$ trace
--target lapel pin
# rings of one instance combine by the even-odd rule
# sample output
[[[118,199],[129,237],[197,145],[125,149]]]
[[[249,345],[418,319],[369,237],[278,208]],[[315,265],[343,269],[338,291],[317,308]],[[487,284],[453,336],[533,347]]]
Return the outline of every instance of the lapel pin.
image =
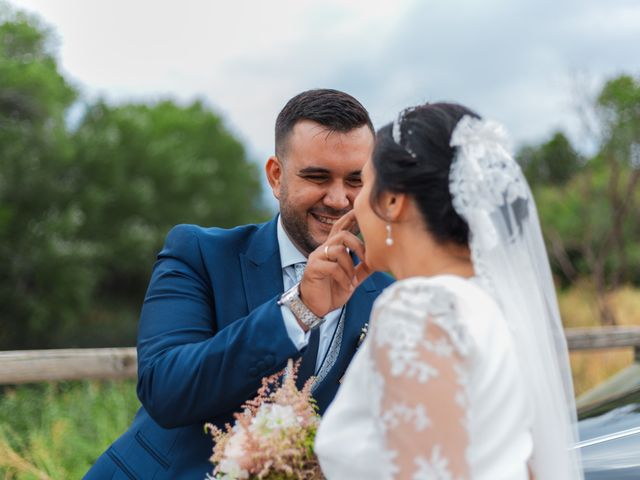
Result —
[[[357,341],[356,350],[359,348],[365,339],[368,332],[368,323],[365,323],[361,329],[361,331]],[[338,381],[340,385],[341,384],[342,384],[344,378],[344,374],[342,375]]]
[[[359,336],[356,349],[357,348],[360,347],[360,346],[363,342],[365,339],[368,332],[368,323],[365,323],[361,330],[360,336]]]

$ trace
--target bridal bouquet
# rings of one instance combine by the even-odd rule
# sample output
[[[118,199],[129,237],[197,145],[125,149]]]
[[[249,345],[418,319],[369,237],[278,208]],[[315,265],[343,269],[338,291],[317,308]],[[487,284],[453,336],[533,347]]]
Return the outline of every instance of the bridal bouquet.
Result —
[[[317,408],[310,393],[312,382],[308,381],[300,392],[295,385],[297,366],[290,360],[286,370],[263,379],[262,384],[257,396],[243,405],[244,411],[235,415],[236,419],[233,426],[226,424],[224,431],[211,424],[205,425],[205,429],[210,431],[215,443],[211,460],[215,465],[213,476],[207,475],[208,480],[224,480],[253,479],[270,480],[310,480],[323,479],[317,459],[313,451],[314,440],[320,418],[316,412]]]

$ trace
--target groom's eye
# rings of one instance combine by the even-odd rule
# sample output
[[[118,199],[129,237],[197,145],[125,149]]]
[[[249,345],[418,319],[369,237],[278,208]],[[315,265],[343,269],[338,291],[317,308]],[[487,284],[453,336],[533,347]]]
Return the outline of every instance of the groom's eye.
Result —
[[[354,177],[350,177],[346,179],[347,184],[351,186],[352,187],[361,187],[362,185],[362,180],[360,176],[356,176]]]
[[[323,175],[307,175],[302,177],[305,179],[311,181],[315,183],[321,183],[326,181],[330,177]]]

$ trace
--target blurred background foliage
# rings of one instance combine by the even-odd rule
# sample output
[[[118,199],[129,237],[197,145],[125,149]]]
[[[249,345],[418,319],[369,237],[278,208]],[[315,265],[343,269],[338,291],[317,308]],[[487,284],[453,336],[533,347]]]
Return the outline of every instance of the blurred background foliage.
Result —
[[[100,99],[89,103],[60,71],[55,58],[55,35],[38,20],[0,3],[0,266],[0,349],[49,348],[67,346],[117,346],[134,344],[138,313],[155,255],[169,229],[178,222],[227,227],[266,219],[269,213],[262,203],[259,167],[249,159],[241,142],[225,127],[223,119],[200,101],[181,106],[172,101],[110,105]],[[554,132],[546,142],[522,146],[516,153],[536,197],[552,265],[561,291],[578,284],[593,290],[598,324],[616,324],[618,320],[608,298],[623,285],[640,285],[640,191],[640,82],[624,74],[607,82],[595,98],[584,98],[581,111],[589,113],[589,136],[596,147],[592,155],[581,154],[564,132]]]
[[[155,255],[169,229],[179,222],[226,227],[265,219],[270,214],[262,204],[259,167],[249,159],[241,142],[225,127],[223,119],[201,101],[182,106],[170,100],[112,105],[99,99],[90,103],[60,71],[55,56],[55,35],[37,19],[0,3],[0,273],[0,349],[134,345],[138,313]],[[516,155],[534,191],[554,273],[561,292],[577,285],[592,290],[598,325],[619,323],[609,299],[613,292],[626,285],[640,285],[640,190],[640,82],[624,74],[606,82],[594,98],[584,98],[580,109],[594,153],[585,156],[560,130],[538,144],[521,146]]]
[[[268,213],[261,205],[261,186],[258,166],[249,160],[242,144],[225,126],[222,118],[199,100],[185,107],[167,99],[153,104],[109,105],[103,101],[84,102],[77,88],[61,74],[54,55],[55,37],[38,20],[0,5],[0,350],[73,346],[134,345],[138,313],[155,256],[171,226],[181,222],[226,227],[265,219]]]
[[[599,324],[612,325],[619,323],[609,300],[612,293],[624,285],[640,285],[640,191],[638,184],[640,177],[640,82],[631,76],[623,75],[607,81],[595,99],[583,99],[582,111],[591,112],[583,120],[596,147],[595,153],[588,157],[580,155],[561,131],[555,133],[543,144],[522,147],[517,155],[535,195],[551,263],[561,288],[567,288],[582,279],[588,279],[595,296]]]

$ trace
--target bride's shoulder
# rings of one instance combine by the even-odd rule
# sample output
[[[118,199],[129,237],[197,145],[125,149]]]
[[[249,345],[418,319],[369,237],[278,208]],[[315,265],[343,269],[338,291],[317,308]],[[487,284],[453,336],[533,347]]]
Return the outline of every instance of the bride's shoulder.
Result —
[[[411,316],[423,317],[427,313],[448,312],[453,310],[456,292],[433,277],[411,277],[396,282],[387,287],[377,299],[374,305],[374,310],[400,309]]]
[[[428,325],[435,325],[447,334],[461,353],[467,353],[470,343],[464,321],[460,315],[460,296],[464,288],[457,284],[445,281],[437,277],[413,277],[396,282],[386,289],[378,298],[374,304],[372,317],[373,325],[376,336],[391,337],[407,334],[416,339],[426,334]]]
[[[452,275],[440,275],[429,277],[411,277],[395,282],[385,289],[375,302],[375,307],[382,308],[390,305],[394,306],[398,305],[405,306],[410,310],[415,310],[420,313],[424,313],[425,309],[438,309],[447,306],[447,309],[453,309],[456,303],[462,302],[483,303],[492,301],[477,281],[473,279],[468,279]]]
[[[495,335],[495,330],[501,330],[504,322],[500,309],[480,281],[474,278],[468,279],[451,275],[443,275],[431,277],[413,277],[396,282],[383,291],[374,304],[372,316],[372,321],[387,332],[391,330],[405,331],[422,330],[431,322],[443,330],[460,345],[468,344],[470,337],[481,343],[484,337]]]

